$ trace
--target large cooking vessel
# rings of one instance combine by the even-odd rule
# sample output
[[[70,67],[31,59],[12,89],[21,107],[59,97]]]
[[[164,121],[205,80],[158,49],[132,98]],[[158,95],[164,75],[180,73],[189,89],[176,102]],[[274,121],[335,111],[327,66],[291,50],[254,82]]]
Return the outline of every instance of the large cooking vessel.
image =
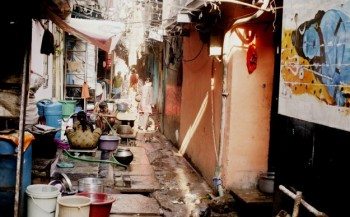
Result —
[[[275,173],[273,172],[268,172],[260,174],[258,181],[258,187],[261,192],[271,194],[274,192],[274,185]]]
[[[119,148],[115,154],[114,155],[115,159],[120,163],[125,165],[129,165],[132,162],[133,158],[133,153],[129,150],[131,149],[125,148],[126,149]]]
[[[99,149],[107,151],[112,151],[116,150],[118,145],[121,138],[119,136],[115,135],[102,135],[100,138],[99,145]]]

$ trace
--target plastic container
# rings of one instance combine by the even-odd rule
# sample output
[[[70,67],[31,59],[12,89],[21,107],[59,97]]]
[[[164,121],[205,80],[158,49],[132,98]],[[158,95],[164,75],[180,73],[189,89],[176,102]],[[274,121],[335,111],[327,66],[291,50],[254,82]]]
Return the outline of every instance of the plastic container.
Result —
[[[28,186],[26,191],[28,198],[27,202],[28,206],[27,211],[28,217],[53,217],[55,216],[56,208],[56,204],[57,198],[60,194],[60,190],[56,187],[51,185],[39,184],[33,184],[35,185],[30,185]]]
[[[16,145],[8,141],[0,140],[0,204],[1,216],[13,216],[14,199],[15,195],[16,177],[17,154]],[[22,155],[23,160],[22,173],[21,201],[22,207],[22,211],[26,211],[26,204],[24,201],[24,193],[27,187],[27,186],[31,184],[32,156],[32,145],[30,145],[25,151]]]
[[[83,178],[78,180],[78,192],[96,193],[101,193],[104,191],[103,187],[103,183],[101,179],[97,178],[89,177],[85,178]]]
[[[38,115],[42,117],[43,115],[44,117],[44,111],[46,106],[53,103],[52,102],[52,101],[48,99],[44,99],[37,102],[38,114]]]
[[[58,213],[58,217],[89,217],[90,207],[91,202],[90,198],[83,196],[77,196],[73,195],[75,196],[67,196],[59,198],[57,201],[59,208]]]
[[[117,149],[119,142],[121,138],[119,136],[115,135],[103,135],[100,137],[99,148],[100,150],[111,151],[113,151]]]
[[[76,104],[76,100],[62,100],[58,102],[62,104],[62,114],[63,118],[67,118],[68,117],[74,113],[75,113]]]
[[[59,128],[61,127],[62,115],[62,104],[56,102],[45,106],[44,109],[44,114],[46,121],[46,125],[57,128]]]
[[[89,217],[108,217],[110,216],[110,212],[113,202],[117,199],[105,193],[88,193],[84,192],[82,193],[78,193],[77,195],[89,197],[91,199],[90,212]]]
[[[54,141],[57,131],[51,131],[53,132],[43,133],[39,133],[31,132],[35,137],[35,139],[32,144],[33,148],[33,158],[40,158],[49,159],[54,158],[56,157],[57,147],[56,143]]]

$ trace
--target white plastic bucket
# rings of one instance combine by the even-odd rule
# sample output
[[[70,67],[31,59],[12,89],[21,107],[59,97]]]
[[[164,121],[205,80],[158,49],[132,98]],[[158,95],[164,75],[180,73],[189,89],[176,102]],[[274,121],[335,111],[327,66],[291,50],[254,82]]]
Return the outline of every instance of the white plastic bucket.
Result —
[[[59,217],[89,217],[90,208],[91,200],[90,198],[83,196],[66,196],[64,197],[60,197],[57,201],[59,205],[58,216]]]
[[[60,193],[59,189],[57,187],[49,185],[41,184],[33,184],[35,185],[30,185],[26,188],[26,192],[28,196],[27,203],[27,216],[30,217],[54,217],[56,208],[57,198]]]

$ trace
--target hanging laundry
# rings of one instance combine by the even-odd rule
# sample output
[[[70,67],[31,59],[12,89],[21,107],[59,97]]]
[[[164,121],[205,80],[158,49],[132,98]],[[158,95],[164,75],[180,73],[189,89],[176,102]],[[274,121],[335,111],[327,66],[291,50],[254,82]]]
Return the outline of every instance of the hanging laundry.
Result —
[[[54,37],[52,33],[47,29],[45,29],[42,41],[41,48],[40,52],[47,55],[54,54],[55,50],[54,45]]]
[[[85,99],[90,98],[89,89],[89,87],[87,83],[85,81],[82,86],[82,91],[81,98]]]

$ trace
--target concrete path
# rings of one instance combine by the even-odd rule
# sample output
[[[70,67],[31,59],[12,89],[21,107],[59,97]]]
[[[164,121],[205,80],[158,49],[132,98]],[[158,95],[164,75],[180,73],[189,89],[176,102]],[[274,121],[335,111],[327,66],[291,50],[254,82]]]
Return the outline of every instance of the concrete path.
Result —
[[[105,192],[114,195],[117,199],[112,206],[110,217],[151,216],[183,217],[210,216],[228,216],[237,217],[238,215],[234,212],[218,215],[208,208],[211,201],[209,198],[214,194],[212,190],[204,180],[191,166],[184,157],[179,154],[177,149],[162,135],[156,132],[152,133],[141,133],[139,132],[133,146],[128,146],[134,154],[135,158],[127,170],[123,169],[115,165],[74,161],[75,168],[58,168],[53,165],[54,172],[64,172],[71,178],[74,185],[77,186],[77,179],[84,177],[103,177],[105,188]],[[129,186],[125,186],[125,180],[129,180]],[[99,157],[101,153],[97,153],[95,157]]]

